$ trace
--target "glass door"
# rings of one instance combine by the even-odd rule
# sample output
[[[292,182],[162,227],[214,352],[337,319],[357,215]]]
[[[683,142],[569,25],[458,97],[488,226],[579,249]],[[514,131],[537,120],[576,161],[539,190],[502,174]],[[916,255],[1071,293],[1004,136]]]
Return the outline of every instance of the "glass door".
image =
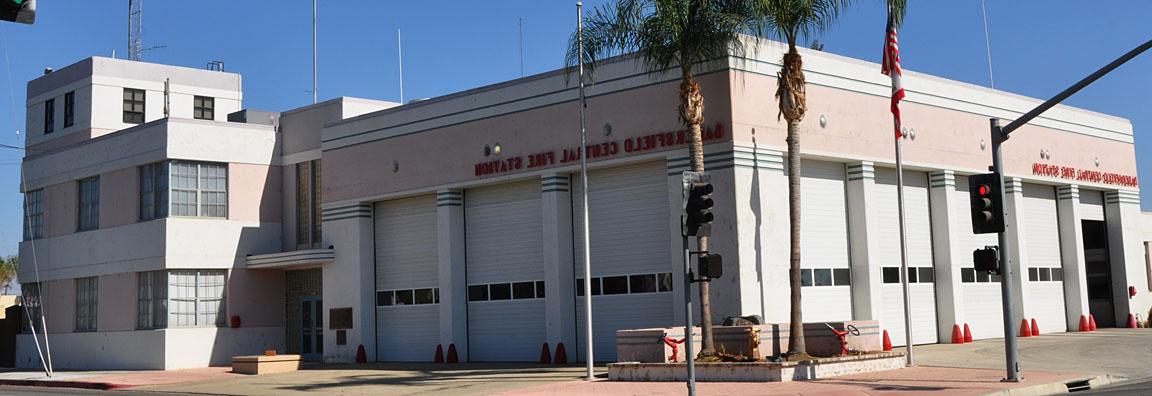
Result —
[[[301,297],[300,306],[300,349],[302,358],[308,360],[321,360],[323,352],[323,320],[322,301],[319,296],[307,296]]]

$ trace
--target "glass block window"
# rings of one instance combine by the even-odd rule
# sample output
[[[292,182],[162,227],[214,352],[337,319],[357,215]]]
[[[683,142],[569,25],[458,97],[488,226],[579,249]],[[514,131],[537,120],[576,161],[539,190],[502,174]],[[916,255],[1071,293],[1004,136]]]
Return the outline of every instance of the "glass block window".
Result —
[[[76,331],[96,331],[97,309],[98,281],[97,277],[86,277],[84,278],[76,278],[75,283],[76,290],[75,327]]]
[[[79,196],[78,225],[78,231],[82,231],[93,230],[99,228],[100,192],[100,181],[99,176],[83,179],[78,182]]]
[[[30,191],[25,194],[25,217],[24,240],[38,239],[43,237],[43,231],[44,227],[43,218],[43,189]]]
[[[321,236],[321,230],[320,159],[296,163],[296,207],[297,249],[306,249],[322,247]]]
[[[194,119],[214,120],[214,97],[194,96]]]
[[[145,91],[140,89],[125,88],[123,92],[123,122],[131,124],[140,124],[144,122],[145,118]]]
[[[169,297],[168,325],[172,327],[213,326],[224,326],[226,310],[224,303],[225,299],[225,286],[226,270],[171,270],[168,277]]]

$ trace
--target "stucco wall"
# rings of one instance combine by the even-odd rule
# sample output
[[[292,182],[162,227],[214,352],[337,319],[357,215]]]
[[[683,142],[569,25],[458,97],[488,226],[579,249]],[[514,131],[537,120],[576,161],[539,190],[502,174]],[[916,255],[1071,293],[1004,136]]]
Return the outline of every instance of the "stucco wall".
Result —
[[[136,273],[117,273],[98,277],[97,318],[97,328],[99,332],[120,331],[130,331],[135,329],[137,317],[138,290]]]
[[[45,238],[69,234],[76,232],[77,224],[78,186],[75,180],[43,187],[42,197],[44,210],[43,219],[45,227],[44,232]]]
[[[278,166],[232,163],[228,167],[228,178],[229,200],[228,219],[241,220],[275,222],[281,222],[281,172]]]
[[[234,315],[240,317],[242,327],[284,326],[284,311],[279,308],[284,306],[285,290],[285,276],[284,271],[276,270],[255,270],[237,269],[229,272],[227,298],[229,318]]]
[[[134,167],[103,173],[100,177],[100,213],[99,224],[100,228],[108,228],[135,223],[139,218],[138,210],[140,201],[139,192],[139,170]]]

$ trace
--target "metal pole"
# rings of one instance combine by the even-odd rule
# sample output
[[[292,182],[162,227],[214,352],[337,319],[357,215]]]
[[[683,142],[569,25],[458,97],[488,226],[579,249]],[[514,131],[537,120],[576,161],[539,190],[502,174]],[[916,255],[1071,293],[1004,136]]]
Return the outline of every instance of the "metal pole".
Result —
[[[684,282],[685,310],[685,323],[684,336],[686,348],[685,351],[685,359],[687,366],[687,380],[688,396],[695,396],[695,387],[693,337],[692,331],[693,330],[691,288],[693,275],[691,270],[690,259],[689,239],[688,236],[682,236],[684,267]]]
[[[583,190],[581,195],[582,215],[581,234],[583,250],[584,283],[585,325],[586,351],[586,379],[590,381],[594,379],[594,357],[593,344],[591,271],[589,237],[589,189],[586,152],[587,140],[585,124],[585,113],[586,105],[584,71],[584,60],[582,28],[582,3],[577,0],[577,28],[579,60],[579,94],[580,128],[580,153],[581,185]]]
[[[317,73],[317,0],[313,0],[312,36],[312,80],[313,84],[312,91],[312,103],[317,103],[318,94]]]
[[[999,232],[998,237],[1001,274],[1001,285],[1005,341],[1006,377],[1003,381],[1012,382],[1017,382],[1021,381],[1018,358],[1017,335],[1014,330],[1015,324],[1013,306],[1012,280],[1014,276],[1010,241],[1005,232]],[[991,123],[991,133],[993,164],[993,172],[1000,175],[999,198],[1000,202],[1005,202],[1005,196],[1001,145],[1007,139],[1007,135],[1003,134],[1000,119],[992,118]],[[1004,213],[999,213],[1001,217],[1006,217]]]
[[[399,85],[400,103],[403,104],[404,102],[403,70],[402,55],[401,28],[397,28],[397,40],[398,56],[399,78]]]
[[[910,367],[914,364],[913,351],[913,338],[911,328],[910,300],[909,295],[909,279],[910,277],[907,256],[906,225],[905,216],[905,208],[901,150],[903,136],[896,139],[895,148],[897,183],[898,212],[899,222],[899,233],[902,275],[901,279],[903,298],[905,330],[906,356],[906,365]]]

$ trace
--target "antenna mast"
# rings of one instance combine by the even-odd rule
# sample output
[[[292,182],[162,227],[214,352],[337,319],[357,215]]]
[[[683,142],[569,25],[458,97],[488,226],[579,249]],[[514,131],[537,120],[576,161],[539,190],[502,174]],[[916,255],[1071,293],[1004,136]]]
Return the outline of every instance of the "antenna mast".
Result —
[[[142,53],[142,4],[143,0],[128,0],[128,60],[139,61]]]

